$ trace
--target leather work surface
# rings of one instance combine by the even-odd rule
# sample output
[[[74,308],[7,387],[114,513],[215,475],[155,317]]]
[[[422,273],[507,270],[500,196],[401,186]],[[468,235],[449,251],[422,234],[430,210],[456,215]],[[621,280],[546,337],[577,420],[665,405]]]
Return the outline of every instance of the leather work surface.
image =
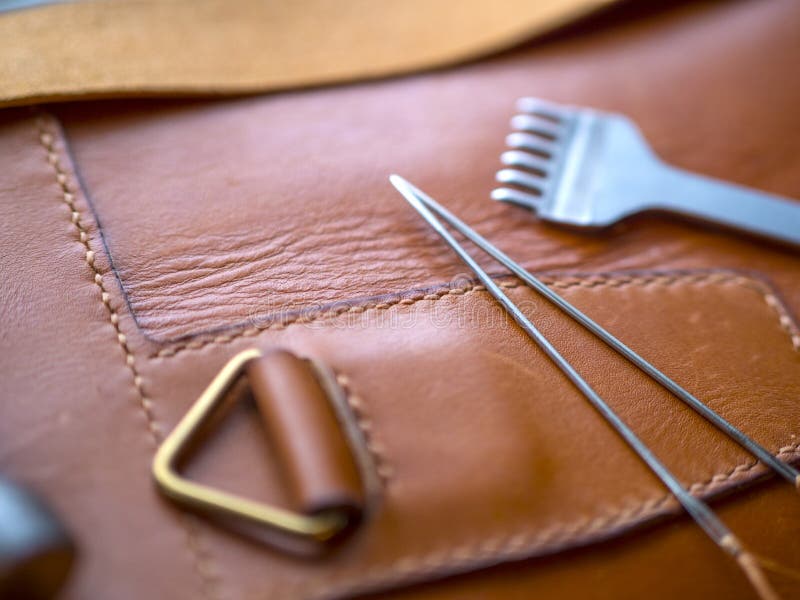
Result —
[[[705,538],[658,481],[488,295],[386,181],[392,171],[408,177],[722,415],[786,461],[800,461],[800,253],[661,216],[643,216],[597,235],[582,234],[541,224],[528,212],[488,201],[515,98],[530,95],[627,113],[639,124],[659,155],[675,165],[791,197],[800,197],[800,35],[800,6],[787,0],[676,6],[575,31],[474,64],[400,79],[223,101],[114,101],[0,111],[0,196],[5,212],[0,255],[4,399],[0,411],[0,467],[49,499],[79,538],[82,556],[64,598],[347,598],[367,594],[405,598],[754,598],[739,568]],[[323,557],[296,557],[183,512],[159,496],[149,476],[154,450],[230,357],[251,347],[282,347],[334,369],[381,484],[373,509],[354,535]],[[800,502],[792,487],[768,478],[763,466],[529,290],[482,259],[510,295],[694,494],[713,500],[713,507],[745,543],[789,569],[800,569]],[[186,468],[190,477],[282,506],[292,506],[283,475],[251,405],[245,402],[228,415]],[[784,598],[798,597],[798,583],[783,574],[769,573]]]

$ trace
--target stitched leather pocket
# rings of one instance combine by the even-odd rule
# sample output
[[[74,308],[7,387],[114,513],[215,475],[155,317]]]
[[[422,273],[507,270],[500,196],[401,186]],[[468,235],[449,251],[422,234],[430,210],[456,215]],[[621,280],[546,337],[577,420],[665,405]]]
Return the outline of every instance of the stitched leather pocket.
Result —
[[[312,317],[274,324],[258,334],[242,328],[169,348],[144,365],[154,400],[171,397],[170,405],[162,405],[167,423],[178,418],[202,383],[176,389],[175,378],[185,369],[211,374],[227,356],[246,345],[278,344],[324,360],[340,373],[384,477],[383,501],[373,520],[339,552],[316,564],[289,562],[221,535],[216,541],[218,561],[254,565],[242,570],[242,589],[269,588],[298,597],[333,596],[430,578],[524,557],[543,555],[609,538],[678,511],[675,501],[546,358],[508,319],[480,286],[469,285],[340,306]],[[692,272],[556,278],[549,282],[566,297],[743,430],[789,461],[800,457],[796,436],[800,415],[797,400],[798,333],[770,288],[760,281],[731,272]],[[752,459],[691,411],[515,280],[505,279],[507,290],[566,356],[694,493],[708,497],[753,481],[765,472]],[[281,487],[268,468],[247,460],[227,442],[205,473],[258,493]],[[267,583],[254,564],[274,564]]]

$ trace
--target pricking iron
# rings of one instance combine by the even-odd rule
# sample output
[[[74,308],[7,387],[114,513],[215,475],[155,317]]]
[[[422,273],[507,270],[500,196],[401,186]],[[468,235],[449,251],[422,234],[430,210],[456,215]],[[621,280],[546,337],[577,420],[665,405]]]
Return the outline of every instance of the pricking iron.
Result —
[[[647,211],[664,211],[728,227],[793,245],[800,245],[800,203],[784,198],[695,174],[667,165],[656,156],[635,124],[625,116],[588,109],[561,105],[533,98],[522,98],[516,103],[520,113],[512,118],[511,125],[514,130],[505,140],[511,149],[501,155],[501,161],[506,167],[497,172],[497,181],[506,186],[495,189],[490,196],[494,199],[523,206],[533,210],[544,220],[571,226],[595,228],[606,227],[634,214]]]

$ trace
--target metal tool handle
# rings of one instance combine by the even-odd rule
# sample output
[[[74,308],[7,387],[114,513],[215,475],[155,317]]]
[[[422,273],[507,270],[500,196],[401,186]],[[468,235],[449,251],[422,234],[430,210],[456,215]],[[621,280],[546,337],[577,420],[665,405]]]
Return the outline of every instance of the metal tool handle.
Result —
[[[720,181],[664,165],[664,169],[659,184],[659,194],[664,196],[654,204],[653,208],[672,212],[722,225],[800,247],[800,203],[738,185]]]

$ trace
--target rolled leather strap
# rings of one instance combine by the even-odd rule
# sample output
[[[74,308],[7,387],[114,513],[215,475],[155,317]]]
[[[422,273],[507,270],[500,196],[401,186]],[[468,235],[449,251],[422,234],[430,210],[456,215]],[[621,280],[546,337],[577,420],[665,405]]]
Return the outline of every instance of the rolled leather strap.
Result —
[[[324,390],[321,386],[310,363],[284,350],[274,350],[248,363],[246,373],[265,425],[279,462],[283,466],[288,484],[301,512],[311,514],[331,509],[347,511],[351,519],[356,518],[362,513],[365,500],[357,466],[342,427]]]

